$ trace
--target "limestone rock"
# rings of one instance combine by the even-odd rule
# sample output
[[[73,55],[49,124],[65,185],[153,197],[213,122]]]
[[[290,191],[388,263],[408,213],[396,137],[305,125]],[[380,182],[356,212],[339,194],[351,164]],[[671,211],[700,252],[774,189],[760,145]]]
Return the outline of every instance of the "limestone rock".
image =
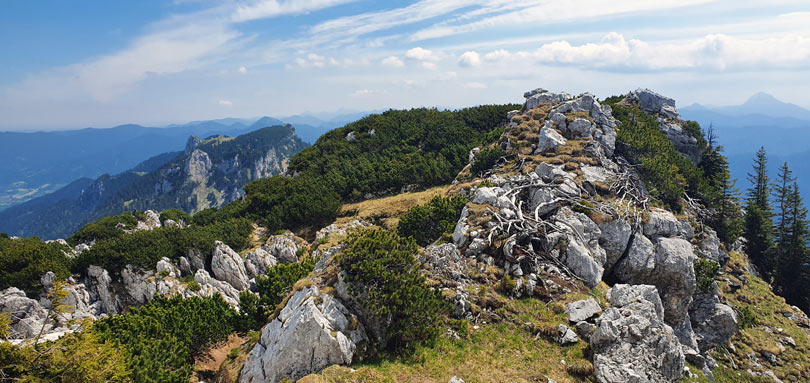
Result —
[[[640,88],[628,94],[627,100],[634,104],[638,105],[641,110],[649,114],[662,114],[669,115],[675,108],[675,100],[661,95],[648,89],[640,89]]]
[[[424,254],[419,254],[419,260],[429,268],[434,274],[440,274],[455,280],[465,278],[464,269],[466,262],[455,245],[451,243],[444,243],[446,244],[430,245],[425,248]]]
[[[567,304],[565,312],[568,316],[570,321],[575,323],[587,320],[602,312],[601,306],[592,297],[587,299],[578,301]]]
[[[611,270],[624,253],[627,248],[632,233],[632,229],[629,223],[624,218],[618,218],[599,225],[601,232],[599,239],[599,243],[606,253],[606,262],[604,266],[605,270]]]
[[[551,253],[559,259],[575,274],[582,279],[590,287],[594,287],[601,281],[604,270],[603,266],[606,261],[605,251],[599,246],[598,242],[601,232],[597,225],[584,214],[571,211],[567,206],[559,210],[550,220],[562,229],[546,236],[547,248],[554,249]]]
[[[10,314],[10,339],[29,339],[35,337],[42,328],[47,316],[47,310],[42,307],[36,300],[28,298],[23,291],[14,287],[11,287],[4,290],[0,291],[0,313],[6,313]],[[53,325],[48,324],[45,329],[47,332]]]
[[[735,311],[729,306],[721,303],[716,295],[712,294],[702,293],[696,295],[689,312],[689,316],[692,324],[700,351],[704,352],[714,347],[725,345],[728,341],[737,331],[737,319]]]
[[[561,324],[557,328],[557,342],[562,345],[566,345],[578,343],[579,339],[576,333],[566,326]]]
[[[594,353],[593,358],[596,380],[601,383],[652,382],[674,381],[681,378],[685,361],[680,345],[671,328],[665,324],[659,310],[661,303],[653,286],[632,286],[619,284],[613,287],[608,294],[611,305],[597,321],[597,328],[590,338],[590,345]]]
[[[238,306],[240,291],[236,289],[228,283],[212,278],[206,270],[200,269],[194,274],[194,281],[200,285],[200,290],[190,295],[205,297],[209,297],[218,294],[222,296],[225,301],[234,307]]]
[[[215,241],[216,247],[213,253],[211,264],[211,271],[216,279],[227,282],[239,291],[249,288],[249,280],[247,276],[244,261],[241,256],[226,245],[219,241]]]
[[[534,153],[544,153],[554,151],[557,147],[565,145],[568,141],[559,133],[548,123],[540,130],[539,135],[537,147]]]
[[[687,313],[694,292],[696,288],[696,283],[693,265],[696,259],[690,243],[683,239],[677,238],[658,238],[654,246],[646,236],[636,235],[626,257],[617,263],[614,269],[614,274],[620,281],[633,284],[648,284],[656,286],[664,304],[667,323],[677,324],[682,322]]]
[[[88,279],[88,287],[91,293],[91,300],[98,300],[100,303],[102,313],[113,315],[119,313],[119,303],[117,298],[111,288],[112,279],[106,269],[92,265],[89,266],[87,271]]]
[[[349,365],[363,350],[367,337],[364,329],[356,317],[335,297],[320,292],[316,285],[296,292],[289,300],[277,318],[263,328],[260,340],[251,351],[240,374],[240,383],[277,383],[286,378],[295,381],[308,374],[317,372],[328,366],[336,364]]]
[[[245,254],[245,264],[246,274],[249,279],[257,278],[257,276],[266,274],[269,267],[274,267],[277,263],[277,259],[262,248],[258,248],[250,251]]]

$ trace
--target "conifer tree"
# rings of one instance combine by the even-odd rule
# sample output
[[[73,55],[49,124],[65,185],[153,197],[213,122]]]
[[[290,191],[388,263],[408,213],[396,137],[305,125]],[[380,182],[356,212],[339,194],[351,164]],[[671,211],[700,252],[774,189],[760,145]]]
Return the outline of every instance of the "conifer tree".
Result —
[[[810,275],[807,271],[808,253],[807,242],[810,237],[810,233],[808,229],[807,212],[800,195],[798,185],[794,183],[788,186],[785,193],[786,197],[784,216],[782,222],[788,222],[781,237],[779,237],[778,247],[781,251],[779,266],[778,280],[784,296],[788,302],[800,306],[805,310],[809,307],[806,287],[810,286]]]
[[[773,275],[775,264],[770,256],[773,243],[774,228],[772,219],[773,213],[769,199],[770,195],[769,179],[767,173],[767,159],[764,146],[756,154],[753,167],[753,172],[747,176],[752,185],[748,192],[745,211],[744,228],[744,236],[747,240],[746,251],[754,264],[766,279],[770,279]]]

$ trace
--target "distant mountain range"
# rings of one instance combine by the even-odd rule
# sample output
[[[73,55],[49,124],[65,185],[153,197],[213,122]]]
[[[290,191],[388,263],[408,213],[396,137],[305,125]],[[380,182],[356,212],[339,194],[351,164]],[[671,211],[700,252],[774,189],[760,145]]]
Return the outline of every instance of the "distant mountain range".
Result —
[[[55,192],[0,211],[0,232],[18,236],[38,236],[44,239],[66,237],[87,223],[105,216],[114,215],[130,210],[163,209],[178,208],[191,213],[209,207],[217,207],[239,198],[243,192],[242,187],[253,180],[279,174],[286,170],[288,159],[308,146],[297,135],[291,124],[263,128],[237,137],[214,136],[203,140],[195,136],[189,138],[184,151],[166,153],[153,157],[129,170],[116,175],[103,175],[94,180],[81,178]]]
[[[769,172],[774,180],[778,167],[786,161],[797,178],[801,190],[806,200],[810,200],[810,111],[794,104],[783,102],[766,93],[757,93],[741,105],[714,107],[709,107],[695,104],[679,109],[684,119],[698,121],[705,130],[711,125],[729,160],[732,175],[738,179],[737,186],[744,191],[750,187],[745,175],[750,172],[755,152],[761,147],[765,147],[769,161]]]
[[[165,127],[147,127],[131,124],[105,129],[88,128],[79,130],[42,132],[0,132],[0,211],[11,206],[51,193],[81,178],[96,178],[104,174],[118,174],[134,167],[146,159],[163,153],[181,151],[190,135],[208,137],[214,135],[238,136],[264,127],[289,123],[294,124],[298,135],[304,142],[313,143],[325,132],[360,118],[369,113],[363,112],[317,115],[311,114],[291,116],[283,120],[267,117],[250,119],[228,118],[169,125]]]

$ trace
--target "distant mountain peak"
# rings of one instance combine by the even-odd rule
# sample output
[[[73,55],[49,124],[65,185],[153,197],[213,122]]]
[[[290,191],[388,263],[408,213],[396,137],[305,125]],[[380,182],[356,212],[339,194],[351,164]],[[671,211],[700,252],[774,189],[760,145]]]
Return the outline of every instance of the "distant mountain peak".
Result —
[[[757,92],[747,99],[744,105],[770,103],[789,104],[779,100],[771,94],[764,92]]]

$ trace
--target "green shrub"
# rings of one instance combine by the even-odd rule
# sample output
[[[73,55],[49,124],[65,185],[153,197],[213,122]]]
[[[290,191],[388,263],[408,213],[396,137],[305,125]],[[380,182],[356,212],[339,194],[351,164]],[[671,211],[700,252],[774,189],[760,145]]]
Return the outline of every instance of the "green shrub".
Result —
[[[466,205],[467,199],[461,196],[443,197],[436,196],[425,205],[414,206],[407,211],[400,220],[397,227],[397,232],[400,237],[413,237],[419,245],[425,246],[431,243],[446,233],[452,233],[461,214],[462,209]]]
[[[715,276],[719,275],[720,267],[719,263],[708,259],[700,258],[694,265],[694,271],[695,271],[697,290],[704,292],[711,292]]]
[[[187,283],[187,287],[189,291],[196,292],[201,290],[201,287],[199,283],[193,280]]]
[[[167,220],[172,220],[178,223],[183,222],[187,223],[187,224],[192,222],[190,215],[184,211],[179,209],[169,209],[160,213],[160,218],[161,224]]]
[[[105,217],[86,225],[67,239],[68,243],[74,246],[80,243],[84,243],[94,241],[99,241],[107,239],[120,237],[125,234],[121,229],[117,228],[118,224],[123,224],[126,229],[133,229],[137,226],[138,219],[129,213],[126,213],[116,216]]]
[[[752,328],[756,326],[758,322],[754,313],[749,306],[742,306],[736,308],[737,313],[738,325],[740,329]]]
[[[479,174],[492,168],[498,160],[507,153],[499,147],[488,147],[481,150],[476,156],[471,166],[471,172],[474,174]]]
[[[299,263],[279,264],[268,268],[266,275],[261,275],[256,278],[256,283],[259,296],[246,291],[240,294],[240,306],[244,330],[259,329],[267,322],[268,317],[291,291],[294,284],[305,277],[313,270],[317,260],[312,257],[304,257]]]
[[[64,279],[70,276],[71,259],[65,255],[64,251],[70,251],[67,247],[54,242],[48,244],[35,237],[28,238],[12,239],[5,237],[0,237],[0,291],[13,286],[24,290],[29,297],[37,298],[42,289],[40,277],[49,271],[53,271],[58,279]]]
[[[426,286],[424,277],[420,271],[420,266],[414,255],[419,251],[414,239],[400,237],[394,233],[375,229],[368,229],[354,234],[347,239],[345,251],[337,257],[341,268],[346,274],[346,280],[350,285],[349,292],[362,302],[363,307],[371,311],[383,323],[387,324],[382,331],[388,338],[387,343],[379,346],[397,349],[402,349],[420,342],[433,340],[440,330],[439,326],[441,314],[447,310],[447,302],[443,300],[440,293]]]
[[[682,210],[682,199],[686,191],[691,196],[708,202],[710,195],[716,193],[710,181],[704,174],[703,170],[694,165],[691,161],[675,149],[674,145],[660,129],[656,118],[642,111],[636,106],[612,104],[613,116],[621,122],[617,132],[616,154],[623,156],[633,163],[641,165],[640,174],[652,196],[658,199],[675,211]],[[688,124],[688,131],[700,137],[699,142],[705,142],[699,127],[696,123]]]
[[[94,325],[95,330],[100,334],[103,341],[119,345],[127,353],[126,364],[135,382],[188,382],[193,370],[193,358],[203,352],[209,346],[224,339],[235,330],[239,314],[227,304],[219,294],[209,298],[194,297],[185,299],[177,296],[171,298],[157,297],[145,305],[133,309],[128,313],[98,320]]]
[[[217,221],[206,226],[193,226],[185,228],[161,228],[153,230],[138,231],[125,235],[100,241],[91,248],[78,256],[73,262],[73,271],[77,273],[84,273],[89,265],[97,265],[112,271],[118,271],[125,265],[130,264],[146,269],[153,269],[158,261],[164,257],[175,259],[185,255],[186,251],[191,248],[199,249],[203,254],[211,254],[215,246],[215,241],[219,240],[238,251],[247,247],[250,242],[250,236],[253,230],[251,221],[245,218],[236,219],[233,218],[221,221]]]

